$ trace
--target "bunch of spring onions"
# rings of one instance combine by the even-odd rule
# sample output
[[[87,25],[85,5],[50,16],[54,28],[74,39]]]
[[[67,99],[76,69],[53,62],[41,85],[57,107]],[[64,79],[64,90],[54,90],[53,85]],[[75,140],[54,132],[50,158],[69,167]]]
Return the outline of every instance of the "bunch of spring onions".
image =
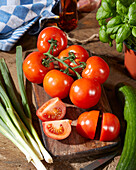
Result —
[[[30,110],[26,93],[24,85],[24,77],[22,67],[22,48],[21,46],[17,46],[16,51],[16,63],[18,82],[20,91],[21,99],[21,103],[19,102],[16,89],[8,68],[4,59],[0,59],[0,112],[0,133],[1,133],[14,143],[25,155],[28,161],[28,162],[32,162],[35,167],[39,170],[44,170],[46,169],[41,160],[46,159],[44,160],[48,163],[52,163],[53,162],[52,158],[46,150],[43,145],[37,133],[32,124],[32,118]]]

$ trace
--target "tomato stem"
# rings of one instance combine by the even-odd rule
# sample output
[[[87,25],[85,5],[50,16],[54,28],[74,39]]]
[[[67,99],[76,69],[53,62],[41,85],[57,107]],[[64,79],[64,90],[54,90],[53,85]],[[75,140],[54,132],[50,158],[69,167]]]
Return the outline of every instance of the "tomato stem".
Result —
[[[51,50],[54,51],[52,50],[55,45],[56,47],[56,42],[58,41],[51,39],[50,41],[50,45],[51,44],[49,49],[48,52],[44,53],[44,55],[51,59],[52,62],[52,59],[61,63],[67,67],[67,70],[70,69],[75,73],[78,79],[82,78],[80,74],[76,71],[74,70],[77,68],[82,67],[84,67],[80,65],[76,67],[72,67],[68,65],[68,64],[64,62],[66,59],[70,59],[71,57],[72,63],[75,57],[74,53],[69,53],[69,57],[65,57],[67,58],[64,60],[58,59],[60,58],[55,57],[51,54]],[[76,64],[77,66],[77,63]]]

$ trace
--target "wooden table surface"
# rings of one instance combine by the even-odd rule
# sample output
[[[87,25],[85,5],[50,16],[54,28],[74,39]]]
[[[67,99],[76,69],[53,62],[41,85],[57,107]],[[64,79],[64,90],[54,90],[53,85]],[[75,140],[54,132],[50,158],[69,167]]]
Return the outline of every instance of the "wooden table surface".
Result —
[[[115,46],[111,47],[107,44],[101,43],[97,38],[92,41],[82,46],[89,51],[94,55],[100,56],[106,60],[110,67],[110,74],[108,80],[104,83],[104,87],[113,113],[121,112],[120,104],[117,101],[114,91],[115,85],[120,82],[125,82],[131,85],[136,88],[136,81],[131,78],[128,73],[124,66],[124,52],[120,53],[117,52]],[[15,145],[2,135],[0,133],[0,170],[35,170],[34,166],[30,163],[28,163],[25,157]],[[74,30],[69,33],[69,36],[81,40],[87,39],[94,34],[98,34],[99,28],[98,23],[95,18],[95,11],[90,13],[84,14],[79,14],[79,18],[78,27]],[[83,167],[91,162],[92,158],[87,157],[82,159],[74,160],[58,161],[51,165],[44,163],[47,169],[52,169],[59,170],[64,169],[69,170],[80,169],[80,167]],[[17,89],[18,89],[16,70],[16,66],[15,47],[9,52],[0,51],[0,58],[5,58],[13,79],[16,85]],[[23,57],[24,57],[29,53],[27,52],[36,51],[36,44],[37,36],[32,36],[25,34],[19,41],[16,45],[22,45],[23,49]],[[35,104],[32,89],[31,83],[28,83],[27,92],[33,116],[33,123],[41,138],[41,133],[38,120],[35,114]],[[115,169],[117,163],[120,156],[120,153],[114,160],[109,162],[100,169],[111,169],[109,170]]]

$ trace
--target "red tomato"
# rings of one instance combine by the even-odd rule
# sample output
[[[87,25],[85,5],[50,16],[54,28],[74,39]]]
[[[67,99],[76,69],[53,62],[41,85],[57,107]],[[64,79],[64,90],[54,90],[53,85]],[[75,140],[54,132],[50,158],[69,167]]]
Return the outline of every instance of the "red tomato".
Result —
[[[37,43],[37,47],[40,52],[45,53],[49,50],[50,46],[50,43],[48,41],[52,39],[57,40],[57,47],[54,47],[53,50],[53,54],[54,56],[58,56],[59,53],[67,47],[67,37],[65,33],[63,31],[56,27],[48,27],[44,29],[40,32],[40,33],[38,37]]]
[[[82,113],[79,117],[78,117],[76,129],[78,133],[82,136],[87,138],[94,139],[97,125],[98,120],[99,116],[99,111],[94,110],[92,111]]]
[[[86,109],[91,107],[97,104],[101,96],[101,88],[100,84],[96,81],[92,79],[92,80],[90,79],[83,78],[76,80],[72,85],[70,90],[70,94],[69,95],[72,103],[80,108]]]
[[[102,120],[102,124],[100,137],[100,141],[111,141],[117,138],[120,132],[120,123],[118,117],[111,113],[103,113]]]
[[[45,56],[41,53],[36,51],[37,52],[33,52],[28,55],[25,59],[23,63],[23,70],[24,74],[26,77],[30,82],[39,84],[43,82],[43,79],[46,74],[49,70],[54,69],[54,64],[51,62],[49,65],[49,67],[45,67],[42,63],[43,59],[47,57]]]
[[[73,78],[62,72],[58,70],[55,69],[50,71],[49,70],[48,74],[46,74],[43,81],[43,85],[44,89],[48,95],[49,94],[52,97],[59,97],[61,99],[66,98],[68,96],[70,88],[74,80]]]
[[[43,130],[45,134],[45,135],[49,137],[57,140],[61,140],[66,138],[70,135],[71,131],[71,122],[73,121],[66,119],[64,120],[59,120],[44,122],[42,122]]]
[[[69,66],[74,67],[75,67],[81,64],[80,62],[87,62],[85,61],[89,58],[89,54],[88,53],[82,46],[78,45],[73,45],[64,50],[59,54],[58,58],[63,60],[64,58],[69,56],[69,53],[73,53],[75,56],[75,60],[74,58],[75,63],[72,62],[68,59],[63,62],[67,63]],[[59,61],[59,65],[60,69],[61,69],[65,70],[67,67],[61,63]],[[77,72],[81,73],[83,69],[84,68],[79,68],[75,69]],[[70,69],[69,68],[69,73],[73,75],[75,75],[75,73]]]
[[[82,73],[82,77],[92,79],[96,79],[100,84],[104,83],[107,79],[109,75],[110,70],[108,64],[101,58],[97,56],[93,56],[89,58],[86,63],[87,63],[86,67],[83,71]]]
[[[36,112],[36,114],[39,118],[40,119],[43,121],[59,120],[63,118],[65,116],[66,112],[66,107],[64,103],[57,97],[55,98],[53,98],[43,104]]]

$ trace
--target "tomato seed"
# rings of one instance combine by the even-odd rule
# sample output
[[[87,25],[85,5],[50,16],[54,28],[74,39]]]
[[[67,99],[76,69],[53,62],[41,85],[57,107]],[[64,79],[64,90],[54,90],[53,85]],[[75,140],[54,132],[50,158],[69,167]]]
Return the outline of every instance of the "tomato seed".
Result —
[[[52,124],[48,124],[47,127],[50,132],[56,134],[56,135],[63,134],[64,133],[64,129],[61,123],[60,126],[58,129],[54,128]]]

